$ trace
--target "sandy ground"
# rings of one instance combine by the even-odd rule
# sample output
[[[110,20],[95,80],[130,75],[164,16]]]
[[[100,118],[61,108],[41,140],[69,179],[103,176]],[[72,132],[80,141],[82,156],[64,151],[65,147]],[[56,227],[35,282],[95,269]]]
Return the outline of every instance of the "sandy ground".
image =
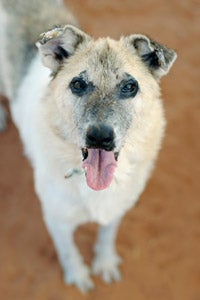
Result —
[[[139,33],[145,33],[177,50],[179,57],[168,77],[162,79],[162,86],[168,125],[165,140],[154,173],[137,205],[126,216],[121,225],[117,242],[118,251],[123,258],[123,264],[121,268],[123,279],[120,283],[113,283],[107,287],[99,278],[94,278],[96,289],[87,295],[82,295],[73,287],[66,287],[62,282],[60,269],[52,243],[43,224],[38,200],[34,192],[32,174],[29,164],[22,154],[22,147],[16,131],[9,118],[7,130],[0,135],[0,298],[4,300],[62,300],[66,299],[73,300],[85,299],[90,300],[127,300],[131,299],[140,300],[200,300],[200,201],[199,197],[200,187],[200,167],[199,163],[200,149],[199,137],[200,121],[200,103],[199,62],[200,48],[199,44],[200,14],[200,8],[197,0],[177,0],[169,1],[147,0],[104,0],[98,1],[86,0],[66,1],[78,19],[83,29],[96,37],[106,35],[117,38],[122,34]],[[92,256],[92,246],[96,230],[96,225],[87,225],[78,230],[76,239],[87,262],[91,262]]]

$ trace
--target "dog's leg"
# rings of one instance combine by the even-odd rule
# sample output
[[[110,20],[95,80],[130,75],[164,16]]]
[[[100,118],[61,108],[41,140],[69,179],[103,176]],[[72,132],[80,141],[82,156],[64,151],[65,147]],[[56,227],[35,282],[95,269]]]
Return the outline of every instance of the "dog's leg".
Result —
[[[69,284],[73,284],[77,286],[82,292],[86,292],[93,288],[93,284],[91,280],[89,275],[89,271],[88,266],[84,265],[83,260],[77,248],[74,243],[73,236],[74,231],[76,226],[72,226],[71,222],[67,223],[62,223],[54,219],[50,218],[45,218],[45,222],[47,226],[49,232],[53,240],[58,256],[60,262],[63,269],[64,275],[64,279],[65,283]]]
[[[6,112],[2,104],[0,102],[0,132],[4,130],[6,126]]]
[[[122,278],[119,271],[118,266],[121,262],[120,258],[117,254],[115,247],[115,240],[118,227],[120,221],[119,219],[106,226],[101,226],[99,230],[97,241],[94,248],[95,252],[95,257],[93,263],[92,270],[94,275],[100,275],[105,282],[109,283],[114,280],[114,281],[118,281]]]

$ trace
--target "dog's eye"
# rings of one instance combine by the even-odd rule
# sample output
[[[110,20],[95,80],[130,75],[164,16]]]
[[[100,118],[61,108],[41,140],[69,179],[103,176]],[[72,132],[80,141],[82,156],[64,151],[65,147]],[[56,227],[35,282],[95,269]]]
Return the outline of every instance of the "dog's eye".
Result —
[[[138,82],[135,80],[131,79],[125,82],[122,82],[121,89],[120,94],[121,92],[121,97],[124,98],[134,97],[137,94],[138,90]]]
[[[82,96],[87,89],[88,85],[82,78],[73,78],[70,84],[70,88],[73,94],[75,94],[79,96]]]

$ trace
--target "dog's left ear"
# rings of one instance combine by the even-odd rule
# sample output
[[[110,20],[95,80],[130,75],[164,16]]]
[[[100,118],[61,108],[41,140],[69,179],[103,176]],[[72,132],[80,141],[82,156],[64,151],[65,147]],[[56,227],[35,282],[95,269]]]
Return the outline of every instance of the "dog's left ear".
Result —
[[[122,37],[121,39],[122,43],[132,51],[134,47],[134,50],[139,56],[154,76],[156,79],[160,79],[162,76],[167,74],[174,62],[177,56],[176,52],[173,50],[161,45],[158,43],[152,40],[146,36],[144,35],[134,34],[127,37]]]
[[[75,27],[71,25],[67,25],[63,27],[57,26],[50,30],[41,34],[40,38],[36,44],[38,48],[44,65],[49,68],[54,72],[56,72],[60,66],[69,56],[73,55],[80,45],[87,42],[92,38],[86,34],[82,31]]]

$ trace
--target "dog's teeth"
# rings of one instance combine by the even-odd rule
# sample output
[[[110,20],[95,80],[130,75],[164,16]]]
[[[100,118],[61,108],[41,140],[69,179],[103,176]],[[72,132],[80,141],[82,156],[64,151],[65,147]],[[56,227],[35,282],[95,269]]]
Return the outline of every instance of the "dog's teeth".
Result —
[[[88,167],[84,166],[83,170],[85,174],[86,176],[87,174],[87,168]]]

